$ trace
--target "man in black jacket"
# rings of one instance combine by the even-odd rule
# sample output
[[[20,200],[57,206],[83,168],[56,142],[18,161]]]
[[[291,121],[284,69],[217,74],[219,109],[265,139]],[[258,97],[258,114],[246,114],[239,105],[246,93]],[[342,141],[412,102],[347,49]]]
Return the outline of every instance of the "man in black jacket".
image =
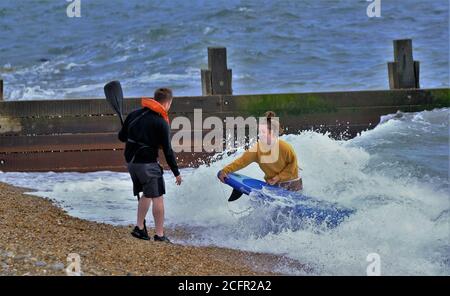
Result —
[[[145,217],[153,200],[152,214],[154,218],[156,235],[154,237],[155,241],[171,242],[164,234],[164,203],[163,196],[165,193],[165,185],[163,177],[163,170],[158,161],[158,151],[161,147],[167,162],[176,179],[176,184],[180,185],[182,181],[173,150],[171,146],[169,118],[167,113],[171,106],[172,100],[172,91],[166,87],[155,90],[154,99],[146,98],[142,98],[142,108],[132,112],[128,115],[119,134],[120,141],[126,142],[125,153],[125,158],[128,165],[128,170],[133,182],[133,191],[139,200],[136,226],[131,234],[135,237],[146,240],[150,240],[149,239],[145,223]],[[138,195],[143,192],[142,198]]]

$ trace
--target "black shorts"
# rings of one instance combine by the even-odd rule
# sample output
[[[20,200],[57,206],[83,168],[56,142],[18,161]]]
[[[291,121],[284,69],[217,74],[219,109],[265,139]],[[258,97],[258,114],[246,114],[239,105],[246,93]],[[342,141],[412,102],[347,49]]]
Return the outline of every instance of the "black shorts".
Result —
[[[163,177],[163,169],[159,164],[155,162],[156,163],[128,163],[128,170],[130,174],[131,178],[133,182],[133,192],[135,196],[142,192],[144,197],[151,198],[159,197],[166,193],[165,190],[165,183]]]

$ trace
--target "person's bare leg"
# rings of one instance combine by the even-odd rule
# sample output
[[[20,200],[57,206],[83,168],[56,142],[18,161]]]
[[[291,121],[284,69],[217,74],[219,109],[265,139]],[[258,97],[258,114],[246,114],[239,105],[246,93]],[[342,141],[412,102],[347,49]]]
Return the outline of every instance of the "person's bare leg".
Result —
[[[160,237],[164,235],[164,201],[163,196],[159,196],[161,197],[153,198],[153,204],[152,211],[155,223],[155,229],[156,235],[160,236]]]
[[[152,201],[152,199],[151,198],[141,197],[138,203],[137,223],[137,225],[141,231],[144,227],[144,221],[147,214]]]

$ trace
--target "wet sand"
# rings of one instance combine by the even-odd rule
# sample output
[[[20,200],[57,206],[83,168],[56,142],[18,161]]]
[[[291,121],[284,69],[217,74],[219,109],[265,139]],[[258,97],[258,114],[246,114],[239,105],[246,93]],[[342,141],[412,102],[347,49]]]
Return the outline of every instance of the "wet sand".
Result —
[[[24,194],[27,190],[0,183],[0,275],[65,275],[68,253],[78,253],[81,257],[81,270],[83,275],[264,275],[273,274],[279,265],[290,265],[298,269],[302,264],[282,257],[268,254],[254,253],[215,247],[198,247],[139,240],[130,236],[131,226],[116,226],[88,221],[72,217],[47,199]],[[181,230],[166,229],[167,233],[170,237],[182,237],[187,234]]]

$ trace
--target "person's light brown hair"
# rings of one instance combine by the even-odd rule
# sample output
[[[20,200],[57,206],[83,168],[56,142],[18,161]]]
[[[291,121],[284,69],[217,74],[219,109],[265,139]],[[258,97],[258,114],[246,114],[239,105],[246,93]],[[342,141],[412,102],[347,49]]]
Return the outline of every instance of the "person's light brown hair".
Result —
[[[173,99],[172,90],[169,88],[159,88],[155,90],[154,97],[155,100],[161,103],[164,103],[172,100]]]
[[[278,130],[278,134],[282,134],[283,131],[278,118],[275,117],[277,117],[275,112],[273,111],[268,111],[262,116],[266,118],[265,119],[263,122],[263,124],[267,124],[267,128],[269,132],[272,132],[272,130]]]

